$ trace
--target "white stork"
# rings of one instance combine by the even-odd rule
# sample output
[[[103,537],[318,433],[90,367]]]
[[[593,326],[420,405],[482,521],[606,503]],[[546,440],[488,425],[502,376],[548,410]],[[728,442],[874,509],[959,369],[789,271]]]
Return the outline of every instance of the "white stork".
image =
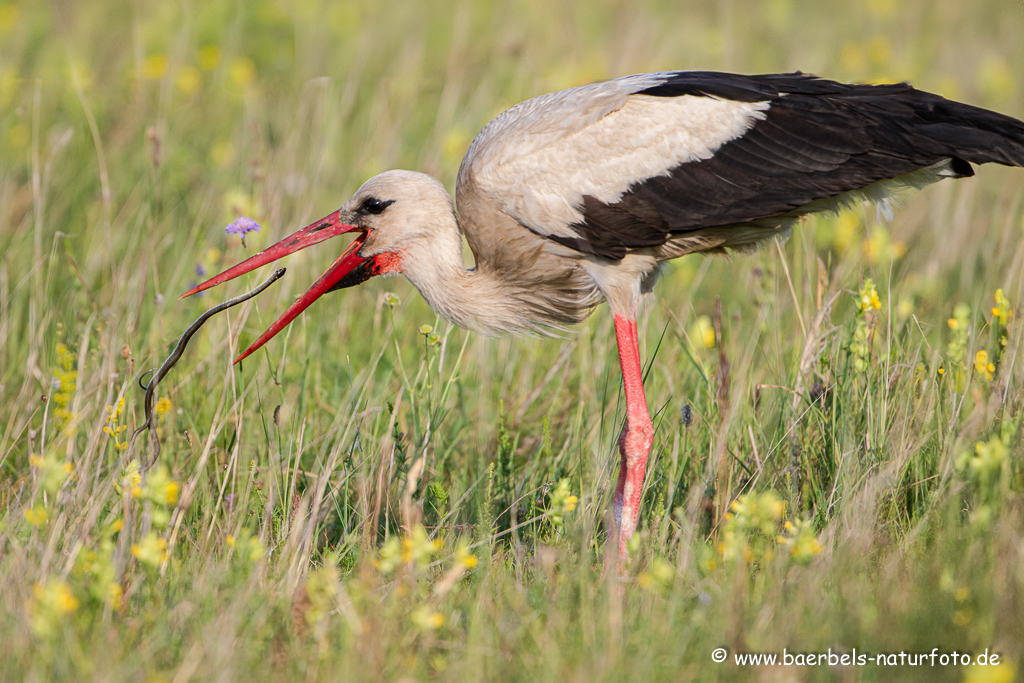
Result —
[[[554,332],[585,319],[602,298],[610,306],[616,330],[627,414],[619,441],[621,467],[613,503],[620,563],[627,556],[626,543],[635,530],[653,429],[643,389],[635,318],[640,300],[655,284],[664,261],[692,253],[746,248],[787,230],[801,216],[865,199],[876,201],[898,186],[919,187],[942,178],[973,176],[972,162],[1024,166],[1024,122],[918,90],[906,85],[847,85],[800,73],[750,76],[710,72],[661,72],[635,75],[540,96],[514,106],[493,119],[473,141],[458,172],[455,207],[441,182],[421,173],[394,169],[370,179],[338,210],[186,293],[196,293],[331,237],[353,231],[359,235],[323,276],[235,361],[257,350],[323,293],[358,284],[375,275],[404,274],[439,314],[456,325],[487,334]],[[463,268],[463,236],[475,255],[475,269]]]

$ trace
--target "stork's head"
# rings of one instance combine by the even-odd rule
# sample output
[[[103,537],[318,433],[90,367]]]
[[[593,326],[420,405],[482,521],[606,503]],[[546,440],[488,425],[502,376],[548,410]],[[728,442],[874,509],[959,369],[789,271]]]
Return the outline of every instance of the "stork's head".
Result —
[[[376,275],[402,273],[404,256],[411,251],[418,252],[417,243],[429,244],[432,237],[431,227],[436,221],[439,201],[447,204],[447,212],[451,212],[450,199],[440,182],[425,174],[397,170],[383,173],[369,180],[338,210],[285,238],[255,255],[188,291],[181,298],[200,292],[335,236],[351,232],[359,233],[355,240],[319,279],[282,314],[235,362],[239,362],[271,339],[317,299],[327,292],[354,286]]]

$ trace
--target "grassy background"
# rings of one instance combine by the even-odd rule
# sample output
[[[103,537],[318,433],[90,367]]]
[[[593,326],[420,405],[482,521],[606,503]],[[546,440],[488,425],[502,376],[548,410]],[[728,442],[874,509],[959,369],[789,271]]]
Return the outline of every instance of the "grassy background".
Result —
[[[259,274],[191,300],[175,300],[192,283],[336,208],[368,176],[395,166],[434,173],[449,186],[474,133],[499,110],[533,95],[619,75],[659,69],[802,70],[844,80],[902,80],[962,100],[1023,117],[1024,9],[1019,2],[933,0],[664,2],[259,2],[0,2],[0,676],[6,680],[96,679],[110,681],[389,679],[672,680],[1016,680],[1024,662],[1024,453],[1015,434],[1022,409],[1021,334],[1011,308],[1024,297],[1024,199],[1021,170],[984,167],[974,179],[941,184],[904,198],[894,220],[880,223],[873,208],[809,220],[784,244],[729,258],[689,257],[671,266],[641,321],[641,342],[656,430],[634,566],[623,585],[601,570],[623,408],[611,320],[603,309],[565,340],[480,339],[439,321],[405,280],[379,280],[329,296],[238,370],[229,363],[343,247],[326,245],[289,258],[289,274],[264,295],[209,322],[160,388],[162,464],[141,481],[124,459],[127,437],[143,416],[137,374],[161,362],[186,326],[208,307],[259,282]],[[719,646],[733,652],[999,652],[1000,667],[739,667],[710,661]],[[242,244],[221,229],[239,213],[257,217],[265,228]],[[878,309],[857,304],[867,278],[877,287]]]

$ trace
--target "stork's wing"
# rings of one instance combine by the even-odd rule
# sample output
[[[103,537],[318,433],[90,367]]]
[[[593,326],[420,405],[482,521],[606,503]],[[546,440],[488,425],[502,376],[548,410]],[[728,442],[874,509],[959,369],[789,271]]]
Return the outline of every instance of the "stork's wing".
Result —
[[[474,142],[460,170],[460,183],[471,181],[499,203],[501,210],[529,229],[578,250],[611,259],[621,259],[630,249],[659,246],[676,236],[700,230],[786,216],[826,199],[945,162],[945,175],[962,176],[974,174],[968,162],[1024,165],[1024,122],[914,89],[907,85],[846,85],[803,74],[748,76],[708,72],[644,74],[542,96],[513,107],[488,124]]]

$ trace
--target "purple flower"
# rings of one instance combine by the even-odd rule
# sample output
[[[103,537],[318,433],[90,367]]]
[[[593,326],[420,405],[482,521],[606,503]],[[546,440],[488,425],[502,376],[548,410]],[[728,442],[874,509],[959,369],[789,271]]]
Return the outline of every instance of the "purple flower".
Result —
[[[225,234],[236,234],[244,237],[247,233],[255,231],[257,232],[261,230],[261,226],[254,219],[243,216],[237,219],[226,227]]]
[[[197,276],[202,277],[208,273],[201,263],[197,263],[195,268],[195,272]]]

